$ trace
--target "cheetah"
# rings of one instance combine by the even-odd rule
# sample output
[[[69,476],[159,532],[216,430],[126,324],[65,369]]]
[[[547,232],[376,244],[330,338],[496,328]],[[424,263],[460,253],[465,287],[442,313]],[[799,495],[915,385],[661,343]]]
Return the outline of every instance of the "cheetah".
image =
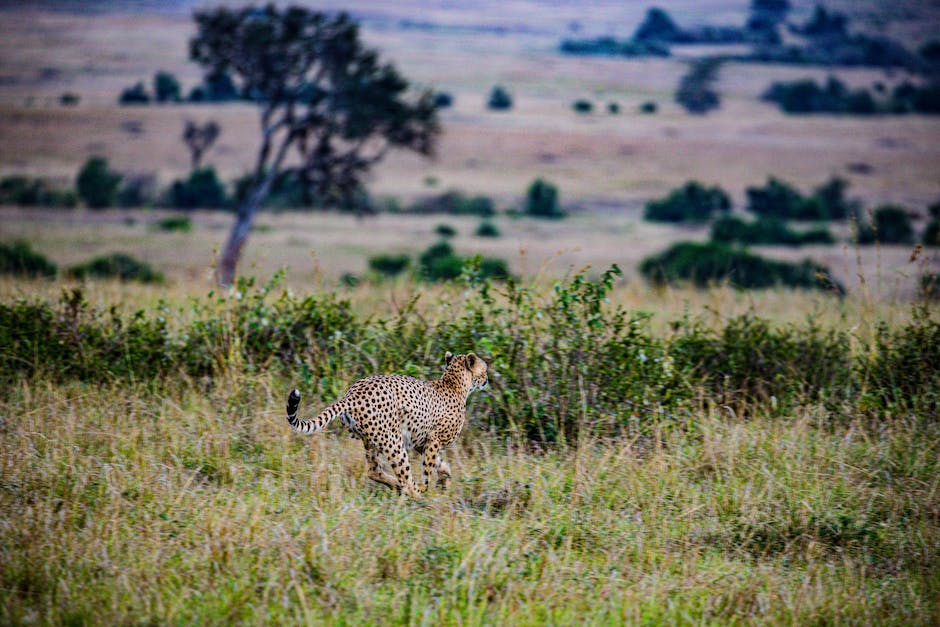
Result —
[[[486,362],[473,353],[454,355],[448,351],[445,355],[445,371],[439,380],[425,381],[402,375],[379,375],[362,379],[353,384],[341,399],[325,408],[315,419],[299,420],[297,414],[301,396],[298,390],[291,390],[287,404],[287,420],[294,431],[307,434],[322,430],[338,415],[353,437],[362,439],[369,468],[369,478],[413,497],[426,492],[430,484],[432,471],[436,471],[441,487],[445,487],[450,477],[450,466],[441,459],[441,450],[455,440],[465,423],[467,397],[472,391],[483,389],[488,383]],[[419,485],[414,481],[407,451],[412,449],[423,455],[424,481]],[[380,454],[388,461],[395,476],[383,469],[379,461]]]

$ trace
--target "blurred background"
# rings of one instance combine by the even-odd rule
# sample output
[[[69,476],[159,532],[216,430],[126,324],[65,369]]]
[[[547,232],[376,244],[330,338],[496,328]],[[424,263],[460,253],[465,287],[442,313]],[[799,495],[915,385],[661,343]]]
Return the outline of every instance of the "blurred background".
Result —
[[[920,1],[681,0],[656,2],[409,1],[298,2],[308,9],[348,12],[361,27],[361,38],[418,90],[431,90],[441,130],[432,159],[407,151],[391,151],[364,176],[355,206],[310,195],[286,178],[270,192],[243,252],[239,271],[265,279],[284,266],[292,287],[351,285],[396,274],[433,272],[421,255],[443,241],[454,258],[481,254],[500,273],[561,275],[589,264],[599,272],[616,262],[630,281],[727,281],[749,288],[752,273],[794,285],[850,290],[865,286],[886,298],[911,299],[922,289],[923,277],[935,271],[940,191],[940,4]],[[214,284],[214,267],[257,159],[260,142],[259,105],[239,92],[238,76],[210,76],[189,58],[195,11],[246,4],[183,1],[36,1],[3,4],[0,28],[0,243],[24,242],[65,274],[82,275],[94,259],[108,258],[113,267],[139,262],[185,292],[202,293]],[[706,257],[721,270],[696,267]]]

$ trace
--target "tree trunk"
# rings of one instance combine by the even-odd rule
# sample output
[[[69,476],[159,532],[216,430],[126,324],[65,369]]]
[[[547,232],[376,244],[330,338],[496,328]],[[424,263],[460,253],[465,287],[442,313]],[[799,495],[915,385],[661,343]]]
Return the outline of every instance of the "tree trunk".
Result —
[[[235,222],[231,232],[217,264],[216,276],[218,285],[224,287],[230,286],[234,283],[237,265],[251,229],[255,213],[261,206],[271,187],[276,171],[272,169],[258,185],[239,206]]]
[[[254,216],[265,200],[275,179],[279,173],[285,156],[294,139],[290,133],[283,140],[269,169],[265,172],[264,165],[267,161],[270,137],[266,131],[266,138],[260,153],[256,173],[259,181],[254,189],[239,206],[236,219],[217,266],[216,277],[219,286],[228,287],[234,283],[237,265],[251,229]]]

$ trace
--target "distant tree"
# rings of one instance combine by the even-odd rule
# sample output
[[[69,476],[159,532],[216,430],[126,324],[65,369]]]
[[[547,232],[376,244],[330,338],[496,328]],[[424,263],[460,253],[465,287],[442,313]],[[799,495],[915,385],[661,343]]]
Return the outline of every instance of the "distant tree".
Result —
[[[620,104],[614,101],[608,102],[607,109],[609,114],[614,115],[619,114],[621,109]]]
[[[811,37],[834,37],[838,38],[845,37],[847,33],[848,18],[843,14],[838,12],[828,12],[823,5],[816,5],[813,13],[808,22],[798,29],[798,32]]]
[[[434,94],[434,104],[435,108],[440,109],[449,108],[453,105],[454,99],[452,95],[448,92],[439,91]]]
[[[80,100],[80,96],[72,92],[66,92],[60,95],[60,104],[63,106],[75,106],[79,104]]]
[[[110,170],[107,160],[101,157],[91,157],[85,163],[77,175],[76,182],[77,191],[81,199],[91,208],[96,209],[109,207],[114,204],[122,176]]]
[[[775,30],[777,25],[785,21],[787,15],[791,8],[789,0],[752,0],[750,7],[750,14],[747,25],[750,30],[758,31]]]
[[[668,13],[662,9],[657,7],[653,7],[648,10],[644,20],[637,29],[634,34],[634,39],[641,41],[653,41],[672,42],[682,39],[683,32],[676,24]]]
[[[501,111],[512,109],[513,101],[511,95],[501,86],[497,85],[492,88],[487,104],[487,107],[492,110]]]
[[[162,71],[156,73],[154,77],[154,96],[156,101],[160,103],[169,102],[177,102],[181,101],[181,87],[179,82],[173,74]]]
[[[224,184],[220,181],[214,168],[208,167],[193,170],[187,179],[175,181],[170,188],[168,202],[171,207],[181,209],[194,209],[198,208],[213,209],[222,209],[229,206],[229,201]]]
[[[593,112],[593,103],[585,99],[577,99],[572,105],[572,109],[576,112],[581,114],[585,114]]]
[[[711,219],[713,214],[727,213],[731,208],[731,200],[727,193],[719,186],[707,187],[694,180],[688,182],[680,188],[672,190],[666,197],[649,201],[646,205],[644,215],[645,220],[664,222],[678,222],[699,223],[706,222]]]
[[[525,212],[531,216],[547,218],[559,218],[564,217],[564,213],[559,205],[558,198],[558,190],[556,186],[551,183],[538,177],[529,187],[526,195]]]
[[[704,114],[711,110],[720,108],[720,96],[713,88],[719,70],[725,59],[718,57],[707,57],[702,59],[692,62],[689,72],[682,77],[675,96],[676,102],[683,106],[688,112],[695,114]]]
[[[658,106],[656,102],[652,101],[645,101],[639,106],[639,111],[644,114],[655,114],[658,110]]]
[[[874,226],[879,242],[885,243],[911,244],[914,240],[914,233],[909,213],[902,207],[891,205],[884,205],[874,211]]]
[[[194,102],[213,102],[215,103],[236,101],[242,99],[238,89],[228,71],[221,70],[212,70],[204,79],[203,84],[192,89],[187,100]]]
[[[217,122],[213,121],[209,121],[202,125],[187,119],[182,137],[191,153],[191,170],[198,170],[201,166],[201,160],[205,151],[209,149],[219,136],[221,132],[221,128]]]
[[[135,84],[134,86],[124,89],[119,98],[119,104],[124,105],[135,105],[148,104],[150,101],[150,97],[143,82],[142,81]]]
[[[405,97],[409,84],[392,65],[380,63],[378,53],[362,45],[357,24],[347,14],[330,15],[296,6],[281,9],[272,3],[263,8],[251,7],[232,9],[224,7],[195,11],[197,33],[190,43],[190,55],[210,76],[228,72],[240,86],[240,92],[260,107],[261,143],[254,170],[254,181],[237,210],[237,217],[219,260],[217,279],[222,286],[231,284],[256,211],[261,207],[276,178],[286,169],[296,169],[302,181],[326,201],[353,205],[361,191],[363,175],[392,148],[403,148],[430,155],[439,129],[431,91],[425,91],[412,100]],[[296,165],[285,166],[288,151],[296,151]]]

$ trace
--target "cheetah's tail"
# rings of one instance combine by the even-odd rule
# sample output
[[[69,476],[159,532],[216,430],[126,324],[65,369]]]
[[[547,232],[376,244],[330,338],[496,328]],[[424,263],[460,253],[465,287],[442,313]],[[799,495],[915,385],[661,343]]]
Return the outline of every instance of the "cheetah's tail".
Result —
[[[315,418],[308,420],[301,420],[297,418],[297,414],[301,397],[299,390],[293,389],[289,396],[286,409],[288,423],[295,432],[307,434],[319,431],[326,427],[339,413],[334,404],[327,407]]]

